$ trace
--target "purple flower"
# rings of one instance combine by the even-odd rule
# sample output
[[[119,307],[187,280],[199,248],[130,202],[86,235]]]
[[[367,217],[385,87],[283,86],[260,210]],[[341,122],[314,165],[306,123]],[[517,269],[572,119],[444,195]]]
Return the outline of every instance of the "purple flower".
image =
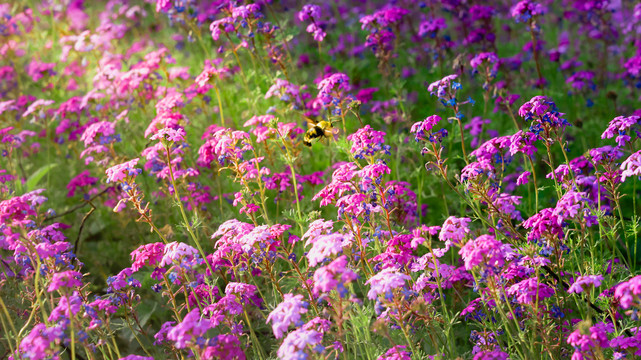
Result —
[[[305,21],[311,18],[316,18],[316,19],[320,18],[321,13],[321,9],[320,6],[313,4],[305,4],[302,9],[297,15],[299,20],[301,21]]]
[[[306,32],[313,34],[315,40],[320,42],[325,38],[326,34],[324,30],[320,26],[319,22],[321,14],[321,8],[317,5],[312,4],[308,4],[303,6],[302,10],[297,14],[299,20],[304,21],[311,20],[311,23],[306,27]]]
[[[244,351],[241,347],[242,345],[238,338],[234,335],[230,334],[221,334],[216,336],[208,342],[209,346],[205,349],[201,358],[204,360],[212,360],[216,359],[227,360],[245,360],[246,358]]]
[[[578,71],[567,78],[566,83],[570,85],[573,89],[580,91],[587,88],[594,88],[595,86],[592,80],[595,76],[594,72],[590,71]]]
[[[447,28],[447,24],[445,18],[433,18],[421,22],[419,26],[419,36],[423,37],[427,35],[431,38],[434,38],[439,31]]]
[[[83,301],[78,292],[74,291],[72,295],[68,296],[64,296],[60,297],[59,301],[57,306],[52,310],[48,319],[49,322],[54,322],[67,319],[68,320],[72,315],[76,315],[80,312]]]
[[[79,174],[75,177],[68,183],[67,188],[68,192],[67,197],[73,197],[78,187],[84,187],[93,185],[97,183],[99,179],[95,177],[91,177],[89,170],[85,170]]]
[[[164,247],[163,256],[158,265],[159,267],[163,267],[167,265],[173,265],[174,262],[181,263],[184,261],[190,261],[197,257],[198,257],[198,250],[184,243],[178,242],[171,242]]]
[[[323,261],[331,255],[335,255],[340,253],[344,247],[351,243],[351,237],[338,233],[332,233],[334,234],[321,235],[307,240],[305,247],[312,243],[312,247],[307,254],[307,257],[309,261],[309,266],[315,266]]]
[[[321,344],[323,337],[323,333],[315,330],[302,328],[289,333],[279,348],[277,355],[282,360],[294,360],[307,359],[308,357],[309,349],[313,349],[317,353],[322,352],[324,349]]]
[[[307,313],[307,302],[303,301],[303,295],[284,294],[284,299],[267,317],[266,322],[271,322],[274,335],[277,339],[281,338],[291,324],[297,325],[301,320],[301,314]]]
[[[44,323],[39,323],[32,328],[29,334],[22,339],[20,343],[19,350],[22,356],[19,358],[26,358],[32,360],[41,360],[53,358],[59,354],[59,345],[65,337],[64,330],[61,326],[55,326],[48,328]]]
[[[603,133],[601,136],[602,139],[608,139],[612,138],[616,136],[616,141],[619,147],[625,146],[632,138],[627,134],[631,128],[639,123],[640,117],[638,116],[632,116],[626,117],[622,116],[618,116],[613,119],[608,125],[607,129]]]
[[[456,79],[459,75],[452,74],[432,83],[428,86],[428,90],[431,95],[435,95],[441,98],[445,97],[447,89],[449,88],[452,83],[452,81]]]
[[[547,285],[542,283],[536,278],[528,278],[530,279],[523,280],[509,287],[506,291],[508,295],[516,297],[517,302],[520,304],[533,304],[537,301],[540,301],[546,298],[553,296],[555,292],[554,289]]]
[[[383,146],[385,140],[384,138],[386,134],[385,132],[373,130],[369,125],[366,126],[347,136],[347,140],[352,142],[351,152],[357,159],[375,155],[378,152],[383,151],[389,153],[389,147]]]
[[[640,304],[639,299],[639,295],[641,295],[641,275],[631,278],[631,279],[616,286],[615,292],[614,296],[619,302],[621,308],[627,309],[633,306],[638,307]]]
[[[106,170],[107,178],[107,182],[121,182],[129,177],[134,178],[143,171],[134,167],[138,162],[140,158],[136,158],[127,162],[113,166]]]
[[[604,276],[600,275],[587,275],[585,276],[579,276],[576,281],[572,284],[568,290],[568,293],[576,293],[578,294],[583,292],[592,287],[600,287]]]
[[[493,269],[497,269],[503,266],[506,260],[513,256],[514,252],[511,245],[502,243],[501,241],[497,240],[491,235],[482,235],[467,243],[458,251],[464,261],[466,270],[471,270],[482,264],[483,267],[488,267]]]
[[[70,289],[82,286],[82,273],[77,271],[69,270],[53,274],[49,287],[47,289],[48,292],[52,292],[57,290],[61,288],[66,288]]]
[[[510,143],[510,155],[514,156],[514,155],[518,153],[522,153],[527,156],[531,156],[538,150],[534,144],[537,139],[536,134],[529,132],[525,132],[521,130],[511,136]]]
[[[522,22],[526,21],[535,16],[537,16],[545,13],[547,10],[545,6],[536,2],[529,0],[523,0],[518,3],[512,7],[511,12],[511,16],[518,22]]]
[[[474,356],[473,360],[509,360],[509,355],[506,353],[500,350],[485,350],[478,353]]]
[[[625,66],[622,68],[626,69],[627,73],[632,76],[634,77],[638,77],[641,73],[641,55],[637,54],[626,61]]]
[[[153,357],[149,357],[132,354],[127,356],[126,356],[119,359],[120,360],[154,360],[154,358]]]
[[[522,223],[522,226],[527,229],[531,229],[528,235],[528,240],[533,241],[541,239],[547,234],[553,235],[560,239],[564,236],[563,230],[557,218],[554,214],[554,209],[550,208],[545,208]]]
[[[471,232],[468,226],[471,220],[472,219],[466,218],[458,218],[451,215],[444,223],[439,234],[439,240],[446,242],[446,244],[454,244],[458,245],[463,243],[464,238]]]
[[[641,176],[641,151],[638,151],[627,158],[621,165],[620,169],[622,170],[621,177],[621,181],[624,182],[627,177]]]
[[[498,63],[499,60],[496,54],[492,52],[482,52],[473,57],[471,61],[470,62],[471,67],[475,69],[476,70],[481,64],[485,63],[490,64],[494,64]]]
[[[575,218],[579,213],[582,207],[582,204],[586,203],[588,200],[585,193],[581,192],[577,192],[573,190],[569,190],[571,191],[566,192],[557,203],[552,213],[552,214],[556,219],[558,225],[561,225],[563,221],[568,219]]]
[[[599,348],[608,348],[609,346],[608,333],[614,332],[614,327],[612,324],[600,323],[590,327],[584,322],[578,324],[578,328],[568,336],[567,343],[573,346],[575,351],[571,359],[578,359],[591,358],[593,354],[597,353]],[[585,354],[586,357],[582,356]]]
[[[314,274],[314,292],[319,293],[319,292],[328,293],[332,290],[336,289],[342,297],[347,291],[345,286],[358,278],[358,275],[353,270],[348,267],[348,261],[347,256],[342,255],[329,264],[318,269]]]
[[[169,330],[166,339],[173,341],[176,348],[180,349],[195,345],[200,341],[198,339],[203,337],[207,331],[212,327],[210,321],[205,319],[201,319],[199,308],[195,308],[184,317],[182,322],[178,324]]]
[[[257,287],[253,285],[244,283],[234,282],[229,282],[224,290],[226,294],[236,294],[243,304],[254,304],[255,306],[259,306],[263,300],[257,295]]]
[[[349,78],[346,74],[342,73],[335,73],[333,74],[327,75],[324,79],[320,81],[318,85],[319,93],[318,97],[322,100],[325,105],[330,104],[336,96],[342,91],[350,91]]]
[[[374,300],[381,294],[387,295],[394,289],[405,286],[406,280],[410,280],[412,278],[405,274],[398,272],[392,268],[386,268],[370,278],[366,283],[371,287],[368,293],[368,297],[370,300]]]
[[[438,122],[442,120],[441,116],[435,115],[431,115],[424,120],[419,122],[414,123],[411,128],[410,132],[415,134],[415,140],[418,142],[427,140],[429,134],[431,134],[433,128]]]
[[[380,10],[371,15],[367,15],[362,17],[360,21],[363,30],[368,30],[373,31],[377,28],[384,28],[388,27],[393,24],[397,23],[401,21],[403,16],[409,14],[409,11],[403,8],[397,7],[391,7],[384,9]]]
[[[521,173],[517,179],[516,184],[519,185],[527,184],[531,175],[531,172],[527,171],[524,171],[522,174]]]
[[[377,360],[411,360],[411,353],[406,350],[406,345],[398,345],[389,349],[382,355],[377,358]]]

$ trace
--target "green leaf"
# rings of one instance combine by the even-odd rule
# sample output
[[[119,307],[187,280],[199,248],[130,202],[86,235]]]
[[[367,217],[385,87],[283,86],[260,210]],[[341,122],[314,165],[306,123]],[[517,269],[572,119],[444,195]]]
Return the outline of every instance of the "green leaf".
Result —
[[[53,163],[52,163],[42,167],[32,174],[26,182],[26,191],[29,192],[35,190],[36,187],[41,180],[50,170],[58,165],[59,164]]]

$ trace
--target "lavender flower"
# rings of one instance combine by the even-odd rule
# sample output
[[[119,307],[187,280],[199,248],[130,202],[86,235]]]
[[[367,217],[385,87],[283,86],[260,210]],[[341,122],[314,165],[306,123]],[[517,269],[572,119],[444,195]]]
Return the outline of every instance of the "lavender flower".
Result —
[[[170,329],[167,334],[167,339],[173,341],[176,348],[180,349],[195,345],[200,342],[205,333],[211,328],[211,324],[209,320],[201,319],[199,308],[195,308],[184,317],[182,322]]]
[[[348,267],[348,261],[347,256],[342,255],[329,264],[318,269],[314,274],[314,290],[316,293],[320,292],[327,293],[332,290],[336,289],[341,297],[345,296],[347,292],[346,285],[357,279],[358,275],[353,270]]]
[[[603,275],[587,275],[585,276],[579,276],[573,284],[572,284],[568,290],[568,293],[576,293],[578,294],[586,291],[592,287],[597,287],[601,286],[601,283],[603,279]]]
[[[529,278],[509,287],[506,292],[509,296],[514,296],[519,304],[530,304],[534,305],[534,301],[540,301],[546,298],[553,296],[555,292],[554,289],[547,285],[542,283],[537,278]]]
[[[514,253],[512,246],[508,244],[504,244],[500,241],[495,239],[493,235],[482,235],[471,241],[470,241],[463,246],[459,251],[465,263],[465,269],[470,270],[482,264],[486,267],[493,269],[497,269],[503,266],[506,260],[512,257]]]
[[[462,244],[464,238],[469,234],[470,230],[468,226],[471,220],[472,219],[466,218],[458,218],[451,215],[444,223],[439,234],[439,240],[446,242],[446,244],[454,244],[458,245]]]
[[[387,296],[391,295],[391,291],[394,289],[405,286],[406,281],[411,279],[410,276],[400,273],[391,268],[387,268],[372,276],[366,283],[371,287],[368,293],[368,298],[371,300],[375,300],[380,294],[384,294]]]
[[[637,151],[637,152],[629,156],[621,165],[620,169],[622,170],[621,175],[621,181],[624,182],[626,178],[636,176],[641,176],[641,151]]]
[[[638,116],[632,116],[626,117],[622,116],[618,116],[613,119],[608,125],[607,129],[603,133],[601,136],[602,139],[608,139],[612,138],[616,136],[616,141],[619,147],[625,146],[632,138],[627,134],[631,128],[639,123],[640,117]]]
[[[323,336],[321,332],[314,330],[301,328],[292,332],[285,338],[278,351],[278,357],[282,360],[294,360],[307,359],[308,357],[309,349],[313,349],[314,353],[320,353],[325,349],[321,344]]]
[[[398,345],[389,349],[382,355],[377,358],[377,360],[411,360],[411,353],[406,350],[406,345]]]
[[[301,318],[301,314],[306,313],[308,304],[303,301],[303,295],[284,294],[284,299],[268,316],[266,321],[272,323],[272,329],[276,338],[280,339],[291,324],[298,325],[302,325]]]

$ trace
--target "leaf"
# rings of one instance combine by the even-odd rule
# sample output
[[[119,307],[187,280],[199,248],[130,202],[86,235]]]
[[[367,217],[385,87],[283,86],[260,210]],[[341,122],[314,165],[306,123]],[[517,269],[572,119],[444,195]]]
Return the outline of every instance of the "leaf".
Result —
[[[40,181],[50,170],[58,165],[57,163],[52,163],[42,167],[32,174],[26,182],[26,191],[29,192],[35,190],[35,188]]]

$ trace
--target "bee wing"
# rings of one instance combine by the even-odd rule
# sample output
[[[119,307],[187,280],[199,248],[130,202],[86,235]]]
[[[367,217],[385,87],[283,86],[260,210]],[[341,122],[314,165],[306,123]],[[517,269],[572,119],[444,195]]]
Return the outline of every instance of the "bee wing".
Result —
[[[319,123],[315,120],[305,116],[303,116],[305,119],[308,125],[308,128],[312,128]]]

